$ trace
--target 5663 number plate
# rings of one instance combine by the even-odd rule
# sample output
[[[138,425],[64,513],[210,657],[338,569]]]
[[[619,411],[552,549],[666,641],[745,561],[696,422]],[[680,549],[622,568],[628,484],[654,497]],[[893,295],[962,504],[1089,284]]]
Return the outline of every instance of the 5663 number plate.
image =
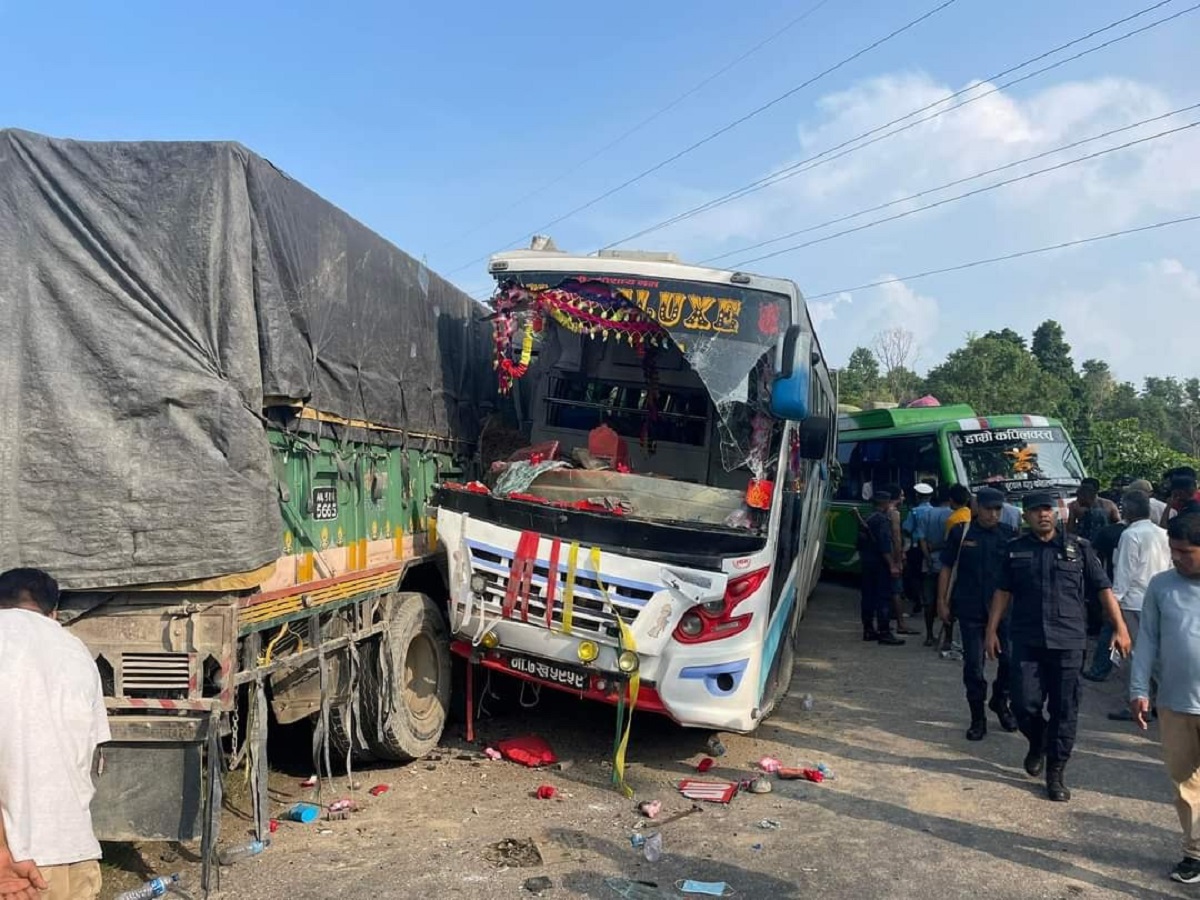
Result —
[[[569,667],[521,656],[510,656],[508,660],[508,666],[512,671],[578,690],[583,690],[587,687],[588,677],[585,673]]]

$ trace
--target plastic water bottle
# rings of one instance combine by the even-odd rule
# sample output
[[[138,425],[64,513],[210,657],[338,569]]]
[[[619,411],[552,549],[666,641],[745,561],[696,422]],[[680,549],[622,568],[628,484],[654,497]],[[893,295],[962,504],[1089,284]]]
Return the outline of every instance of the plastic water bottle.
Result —
[[[652,863],[658,862],[661,858],[663,849],[663,839],[660,831],[646,836],[643,848],[643,854],[646,860]]]
[[[173,874],[167,877],[158,877],[146,882],[137,888],[129,890],[117,896],[115,900],[151,900],[164,896],[171,886],[178,882],[181,877],[177,874]]]
[[[270,845],[270,839],[266,837],[263,841],[256,840],[240,845],[223,849],[218,854],[218,858],[221,865],[228,866],[247,858],[260,854]]]

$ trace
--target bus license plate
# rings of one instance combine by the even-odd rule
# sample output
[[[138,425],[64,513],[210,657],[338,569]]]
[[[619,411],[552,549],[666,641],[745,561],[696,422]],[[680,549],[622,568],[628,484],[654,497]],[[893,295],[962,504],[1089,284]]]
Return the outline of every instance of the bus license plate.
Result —
[[[508,660],[509,668],[516,672],[578,690],[586,690],[588,678],[586,674],[571,668],[543,661],[521,656],[511,656]]]

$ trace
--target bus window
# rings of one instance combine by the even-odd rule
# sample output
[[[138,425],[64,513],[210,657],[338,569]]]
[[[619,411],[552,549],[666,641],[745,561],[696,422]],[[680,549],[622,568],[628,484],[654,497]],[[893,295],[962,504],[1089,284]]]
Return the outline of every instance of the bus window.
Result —
[[[842,478],[834,499],[850,502],[865,502],[871,490],[892,483],[899,484],[907,493],[920,478],[940,481],[941,466],[936,433],[840,442],[838,449],[838,459],[842,469]]]

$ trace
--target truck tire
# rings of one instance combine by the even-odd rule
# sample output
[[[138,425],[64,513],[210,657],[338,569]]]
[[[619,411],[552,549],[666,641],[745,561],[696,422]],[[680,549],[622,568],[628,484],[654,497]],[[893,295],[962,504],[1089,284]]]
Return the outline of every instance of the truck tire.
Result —
[[[376,758],[368,746],[360,743],[348,727],[349,723],[343,718],[341,703],[335,703],[330,710],[328,735],[331,763],[336,770],[344,763],[349,752],[352,765],[360,765],[373,762]],[[375,646],[371,643],[360,643],[358,674],[360,698],[360,715],[364,717],[353,730],[366,736],[368,727],[373,727],[373,721],[367,708],[369,703],[374,711],[374,693],[368,694],[376,676]],[[334,683],[340,687],[349,680],[350,657],[347,649],[331,657],[334,670]],[[350,632],[350,624],[339,614],[331,619],[323,630],[324,636],[329,639],[341,637]]]
[[[381,760],[406,761],[424,757],[438,745],[446,722],[451,690],[451,663],[447,628],[440,610],[433,600],[420,593],[398,593],[385,598],[381,605],[381,615],[388,626],[386,639],[374,644],[373,654],[377,662],[369,678],[364,678],[362,686],[365,737],[373,754]],[[383,722],[375,721],[381,708]]]

